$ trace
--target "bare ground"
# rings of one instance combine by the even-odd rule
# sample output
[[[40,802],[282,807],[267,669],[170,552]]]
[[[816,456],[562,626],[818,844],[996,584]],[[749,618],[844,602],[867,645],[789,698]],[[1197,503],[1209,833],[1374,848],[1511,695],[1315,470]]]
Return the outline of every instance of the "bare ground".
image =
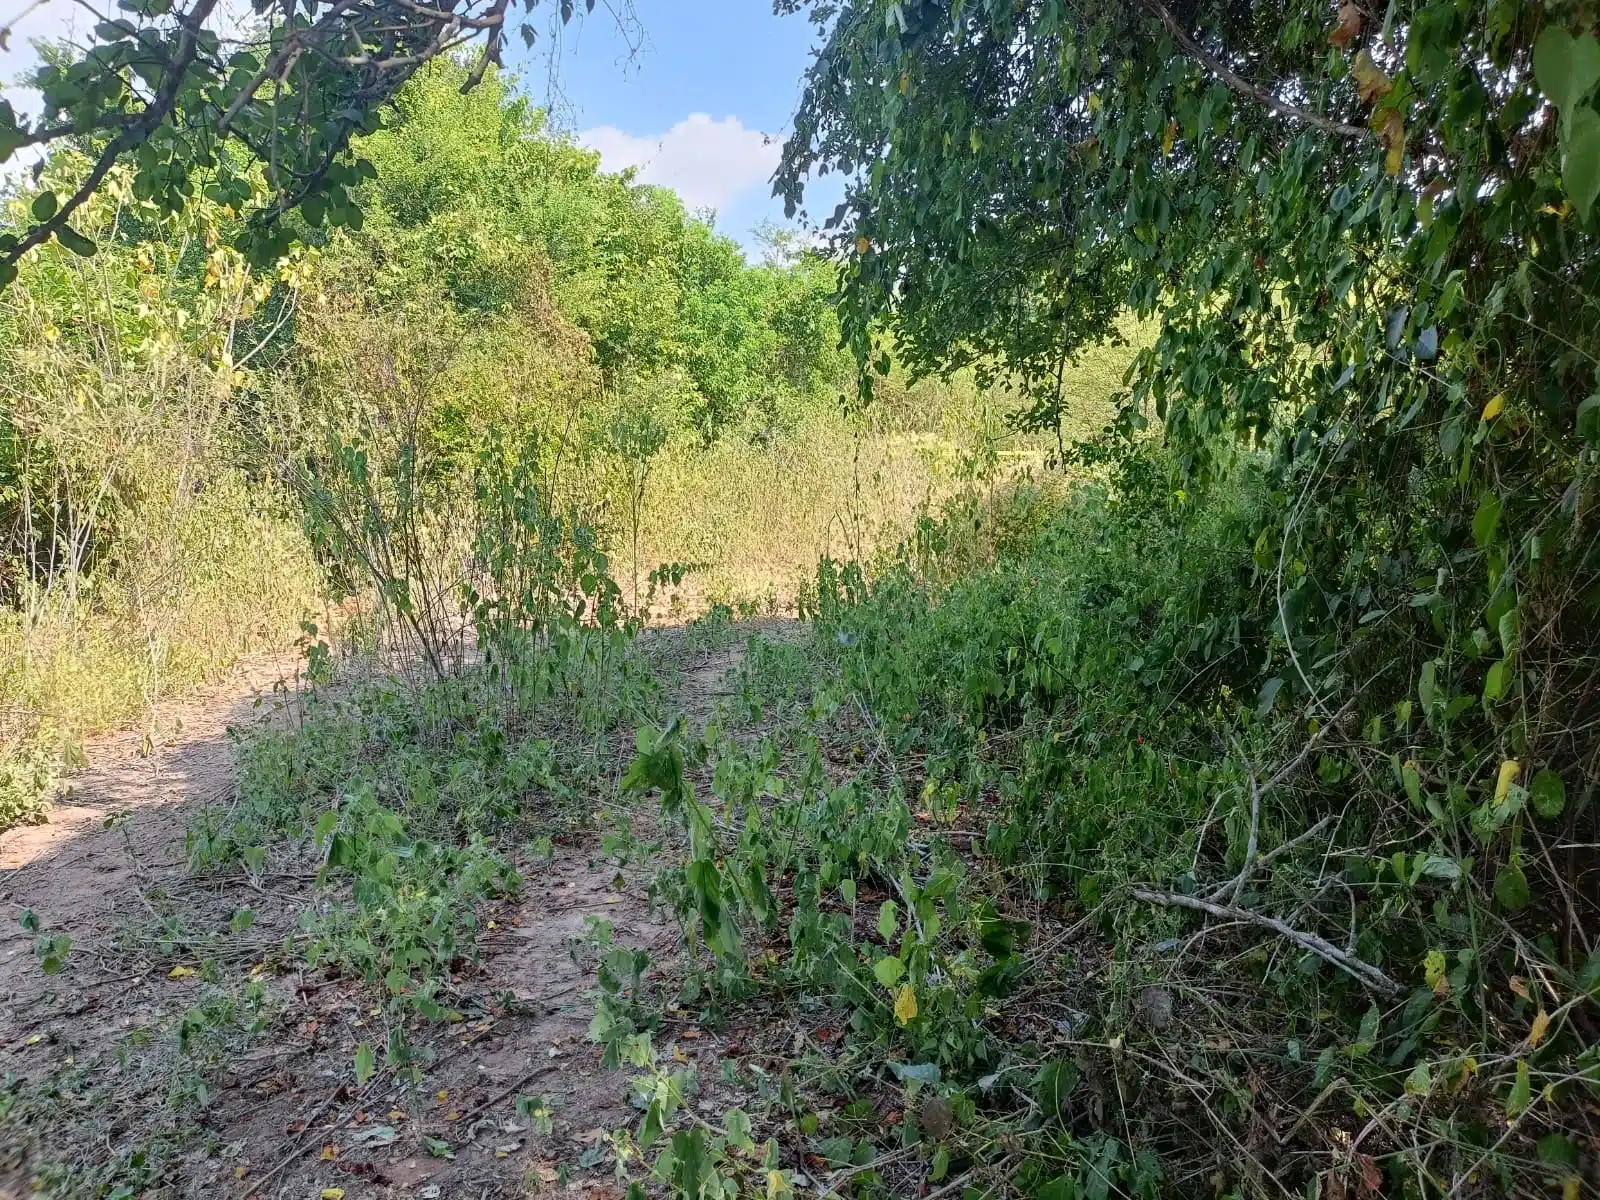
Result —
[[[624,878],[587,840],[556,846],[553,858],[518,863],[528,884],[518,898],[487,906],[479,963],[454,963],[448,985],[461,1022],[420,1024],[408,1030],[423,1080],[403,1086],[384,1062],[381,1008],[361,981],[299,969],[287,950],[301,912],[318,903],[314,870],[276,867],[257,882],[191,875],[185,864],[184,830],[199,811],[232,793],[234,730],[294,718],[291,659],[255,659],[222,683],[170,705],[160,715],[172,734],[152,750],[130,734],[92,744],[91,762],[49,824],[0,836],[0,899],[9,918],[0,951],[0,1070],[32,1085],[28,1119],[0,1125],[0,1196],[95,1194],[95,1169],[163,1144],[168,1157],[142,1194],[172,1196],[345,1197],[523,1196],[568,1186],[568,1194],[621,1195],[615,1183],[575,1167],[584,1150],[633,1119],[627,1073],[603,1069],[586,1032],[593,1009],[586,917],[610,922],[615,942],[671,959],[677,927],[650,909],[640,882]],[[707,647],[666,630],[655,652],[678,681],[675,702],[695,722],[708,718],[744,653],[737,637]],[[251,980],[264,995],[225,1014],[243,1036],[173,1054],[183,1014],[199,1003],[205,981],[240,995]],[[656,1044],[714,1081],[725,1045],[670,1008]],[[45,976],[17,919],[31,908],[46,936],[69,935],[72,949],[64,972]],[[378,1069],[364,1087],[354,1085],[351,1064],[359,1043],[377,1044]],[[516,1111],[518,1096],[543,1098],[552,1116],[548,1135]],[[41,1179],[41,1163],[77,1158],[82,1177]],[[230,916],[247,905],[255,919],[248,931],[229,930]],[[195,948],[195,931],[215,933],[203,953]]]

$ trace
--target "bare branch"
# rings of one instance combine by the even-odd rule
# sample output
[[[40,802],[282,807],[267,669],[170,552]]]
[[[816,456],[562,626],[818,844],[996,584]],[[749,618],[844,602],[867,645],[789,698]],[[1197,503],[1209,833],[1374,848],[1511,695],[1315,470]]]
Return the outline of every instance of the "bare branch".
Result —
[[[1375,966],[1336,947],[1318,935],[1295,929],[1281,920],[1232,904],[1218,904],[1206,899],[1134,886],[1130,892],[1136,899],[1165,906],[1185,907],[1226,919],[1255,924],[1269,929],[1349,974],[1369,989],[1385,995],[1399,994],[1400,985]]]

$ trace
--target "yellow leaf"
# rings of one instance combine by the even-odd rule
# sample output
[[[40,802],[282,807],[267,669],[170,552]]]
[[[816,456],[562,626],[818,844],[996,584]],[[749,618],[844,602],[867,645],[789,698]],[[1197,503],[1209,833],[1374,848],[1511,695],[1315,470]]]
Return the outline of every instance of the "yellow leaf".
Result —
[[[1170,156],[1174,150],[1177,130],[1177,124],[1175,120],[1169,119],[1163,135],[1162,146],[1164,155]]]
[[[322,1190],[320,1194],[320,1200],[343,1200],[345,1193],[343,1188],[331,1187]]]
[[[178,979],[191,977],[195,975],[195,969],[185,966],[176,966],[169,973],[169,978]]]
[[[1449,985],[1446,973],[1447,963],[1444,953],[1436,949],[1428,951],[1424,961],[1425,975],[1428,986],[1438,995],[1449,995]]]
[[[784,1195],[792,1194],[792,1188],[780,1170],[768,1170],[766,1178],[766,1194],[767,1200],[775,1200]]]
[[[918,1006],[915,992],[911,985],[905,984],[897,991],[894,1007],[895,1017],[902,1026],[918,1015]]]
[[[338,1152],[338,1147],[333,1144],[326,1144],[322,1149],[320,1155],[321,1160],[326,1161],[332,1161],[337,1158]]]
[[[1478,1064],[1475,1058],[1468,1056],[1462,1063],[1460,1074],[1454,1080],[1450,1087],[1450,1094],[1455,1095],[1461,1093],[1474,1081],[1479,1072]]]
[[[1385,163],[1386,172],[1391,175],[1398,174],[1403,164],[1406,135],[1403,118],[1399,112],[1389,109],[1374,115],[1373,124],[1379,135],[1381,143],[1387,148]]]
[[[1582,1177],[1577,1175],[1567,1175],[1562,1182],[1562,1200],[1579,1200],[1582,1188]]]
[[[1510,786],[1520,771],[1520,764],[1514,760],[1504,760],[1500,767],[1494,797],[1496,804],[1503,804],[1507,799]]]
[[[1551,1019],[1545,1010],[1541,1008],[1533,1020],[1528,1037],[1529,1048],[1536,1048],[1547,1033]]]
[[[1099,93],[1091,93],[1088,99],[1088,109],[1091,114],[1097,113],[1102,106],[1102,101]]]
[[[1482,420],[1486,422],[1493,420],[1504,410],[1505,400],[1504,394],[1500,393],[1491,398],[1484,407],[1482,414]]]
[[[1352,63],[1351,72],[1357,86],[1359,96],[1363,103],[1371,103],[1385,96],[1392,89],[1392,82],[1385,72],[1376,64],[1367,50],[1361,50]]]
[[[870,240],[863,236],[856,239],[855,248],[858,255],[863,256],[868,253],[870,246]]]
[[[449,1096],[449,1093],[447,1089],[441,1089],[436,1094],[436,1101],[441,1104],[448,1100]]]
[[[901,94],[906,94],[909,86],[909,74],[903,72],[899,78],[899,82],[898,86]]]

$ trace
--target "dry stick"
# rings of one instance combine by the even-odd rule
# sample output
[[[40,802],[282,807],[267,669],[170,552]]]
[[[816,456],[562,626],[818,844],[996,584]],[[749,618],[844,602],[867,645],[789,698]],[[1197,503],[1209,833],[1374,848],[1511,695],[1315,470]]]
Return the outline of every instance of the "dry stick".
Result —
[[[1552,876],[1562,897],[1568,915],[1568,957],[1571,961],[1571,935],[1575,934],[1581,942],[1586,956],[1593,954],[1593,948],[1583,929],[1583,923],[1578,915],[1570,893],[1538,827],[1537,821],[1530,821],[1527,826],[1532,829],[1542,854],[1551,869]]]
[[[1245,861],[1238,875],[1210,893],[1207,900],[1218,901],[1231,890],[1233,903],[1237,903],[1247,881],[1257,865],[1257,853],[1259,845],[1259,823],[1262,800],[1299,770],[1311,753],[1320,743],[1329,730],[1337,727],[1356,702],[1354,695],[1323,725],[1307,740],[1293,759],[1279,770],[1263,785],[1257,785],[1252,770],[1252,815]],[[1311,830],[1277,848],[1267,861],[1302,840],[1320,827],[1320,823]]]
[[[1351,975],[1370,989],[1386,995],[1394,995],[1400,991],[1400,986],[1377,967],[1337,948],[1320,936],[1295,929],[1281,920],[1235,905],[1224,905],[1200,898],[1136,887],[1129,890],[1136,899],[1165,906],[1185,907],[1227,919],[1249,922],[1268,928]]]
[[[245,1198],[257,1195],[314,1142],[314,1138],[307,1138],[315,1121],[343,1089],[341,1084],[307,1122],[300,1141],[290,1153],[259,1181],[248,1183],[243,1194]],[[371,1080],[353,1096],[356,1102],[341,1119],[325,1131],[329,1134],[334,1133],[349,1123],[360,1109],[360,1102],[386,1081],[380,1077]],[[427,1067],[434,1071],[463,1052],[475,1042],[467,1042],[436,1059]],[[388,1078],[388,1094],[392,1095],[401,1081],[395,1075]]]
[[[1312,1101],[1286,1133],[1280,1136],[1274,1132],[1273,1137],[1281,1147],[1290,1143],[1302,1127],[1317,1111],[1324,1101],[1337,1091],[1350,1085],[1342,1076],[1330,1082]]]
[[[1277,858],[1302,843],[1316,836],[1334,820],[1333,814],[1327,814],[1311,827],[1265,854],[1260,856],[1256,863],[1257,869],[1267,866]]]
[[[556,1069],[557,1063],[546,1063],[528,1072],[476,1107],[458,1118],[458,1123],[464,1126],[489,1109],[501,1102],[533,1080]]]
[[[920,1149],[920,1145],[913,1146],[876,1158],[869,1163],[841,1168],[830,1175],[826,1185],[819,1195],[819,1200],[826,1200],[830,1197],[836,1195],[839,1184],[859,1174],[876,1169],[907,1157]]]
[[[259,1181],[253,1181],[246,1186],[245,1196],[261,1194],[293,1161],[301,1155],[314,1139],[313,1135],[315,1122],[322,1114],[345,1089],[342,1083],[335,1087],[329,1095],[307,1120],[299,1140],[291,1151]]]

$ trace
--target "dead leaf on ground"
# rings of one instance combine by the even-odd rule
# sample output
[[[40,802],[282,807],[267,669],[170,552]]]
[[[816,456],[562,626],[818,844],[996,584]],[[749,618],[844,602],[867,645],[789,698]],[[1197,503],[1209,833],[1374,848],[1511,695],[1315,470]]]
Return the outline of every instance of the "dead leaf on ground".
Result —
[[[1359,1181],[1360,1192],[1364,1195],[1379,1195],[1383,1182],[1383,1175],[1374,1158],[1370,1154],[1358,1154],[1356,1161],[1360,1176]]]

